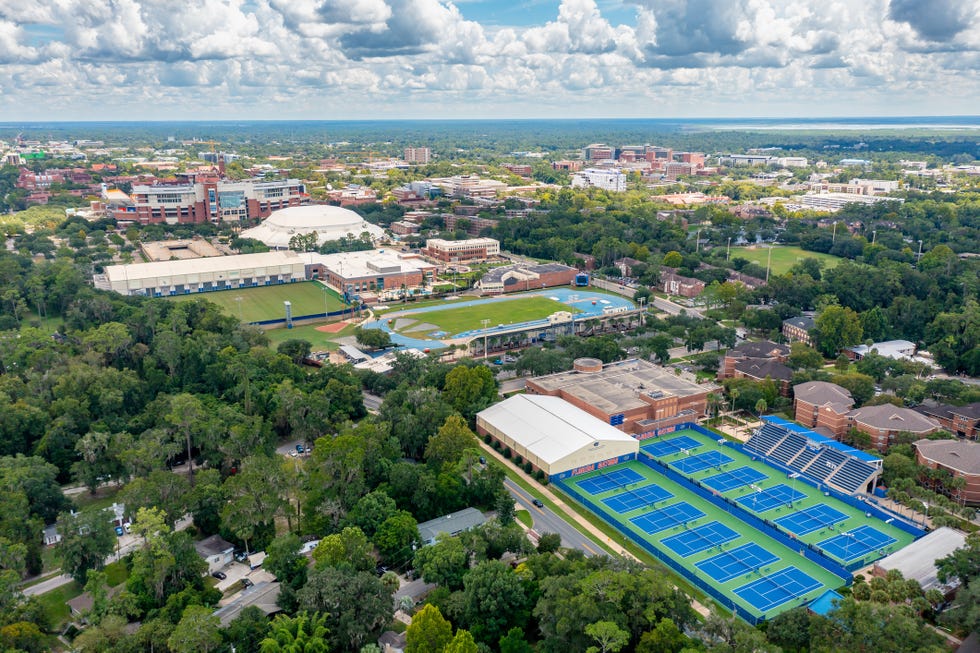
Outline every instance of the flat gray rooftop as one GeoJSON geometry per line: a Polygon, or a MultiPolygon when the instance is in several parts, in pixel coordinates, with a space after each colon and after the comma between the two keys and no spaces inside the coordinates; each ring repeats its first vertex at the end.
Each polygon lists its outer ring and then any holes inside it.
{"type": "Polygon", "coordinates": [[[676,375],[675,371],[640,359],[630,359],[625,361],[607,364],[601,371],[592,373],[571,371],[531,379],[532,383],[549,392],[560,390],[581,400],[608,414],[616,414],[649,405],[640,395],[646,395],[656,398],[664,396],[688,397],[713,390],[714,386],[710,384],[697,384],[676,375]]]}

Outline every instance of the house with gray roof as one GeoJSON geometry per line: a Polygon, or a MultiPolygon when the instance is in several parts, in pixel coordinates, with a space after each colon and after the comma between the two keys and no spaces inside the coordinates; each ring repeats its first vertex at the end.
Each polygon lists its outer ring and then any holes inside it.
{"type": "Polygon", "coordinates": [[[964,440],[933,440],[923,439],[915,443],[917,462],[933,469],[941,469],[947,471],[955,478],[964,478],[964,487],[954,491],[955,498],[972,505],[980,505],[980,443],[964,440]]]}
{"type": "Polygon", "coordinates": [[[898,433],[903,432],[924,436],[942,429],[939,422],[909,408],[899,407],[889,404],[883,404],[875,406],[865,406],[848,413],[849,425],[857,430],[870,436],[872,445],[880,451],[885,451],[898,433]]]}

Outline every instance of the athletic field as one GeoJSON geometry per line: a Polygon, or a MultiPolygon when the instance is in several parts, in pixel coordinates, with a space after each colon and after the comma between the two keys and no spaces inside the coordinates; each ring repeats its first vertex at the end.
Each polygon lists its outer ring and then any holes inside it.
{"type": "Polygon", "coordinates": [[[845,580],[745,523],[737,517],[638,461],[632,461],[557,482],[562,487],[569,487],[592,503],[598,515],[663,560],[669,560],[672,567],[697,584],[707,585],[736,606],[737,613],[753,622],[772,618],[782,612],[813,600],[829,589],[836,589],[845,584],[845,580]]]}
{"type": "Polygon", "coordinates": [[[285,284],[253,287],[175,296],[171,299],[178,301],[205,299],[218,305],[227,314],[238,318],[245,322],[257,322],[266,320],[281,319],[285,317],[284,301],[290,301],[292,305],[292,315],[296,317],[342,310],[347,306],[336,292],[316,282],[310,281],[285,284]]]}
{"type": "Polygon", "coordinates": [[[408,333],[420,331],[440,331],[445,334],[452,335],[482,328],[484,320],[488,320],[487,326],[507,325],[543,319],[556,312],[567,311],[575,314],[582,312],[577,308],[546,297],[534,296],[502,300],[495,299],[485,300],[477,307],[470,306],[460,307],[449,305],[437,311],[431,311],[412,319],[407,317],[396,319],[391,329],[397,333],[408,333]]]}
{"type": "MultiPolygon", "coordinates": [[[[822,261],[825,268],[833,268],[842,260],[838,257],[822,253],[807,251],[795,246],[777,246],[772,248],[771,267],[771,272],[775,274],[783,274],[791,269],[796,264],[806,258],[812,258],[822,261]]],[[[740,257],[765,268],[767,263],[769,248],[765,247],[731,247],[730,258],[740,257]]]]}

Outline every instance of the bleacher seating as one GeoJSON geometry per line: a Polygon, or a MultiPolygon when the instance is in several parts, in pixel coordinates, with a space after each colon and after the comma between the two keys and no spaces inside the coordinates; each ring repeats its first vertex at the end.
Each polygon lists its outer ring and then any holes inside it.
{"type": "Polygon", "coordinates": [[[800,454],[795,457],[790,464],[790,466],[800,471],[804,471],[807,466],[813,459],[817,457],[821,450],[820,448],[815,449],[805,446],[800,454]]]}
{"type": "Polygon", "coordinates": [[[816,459],[812,461],[807,470],[807,475],[817,480],[824,481],[848,460],[849,458],[842,453],[834,449],[825,448],[816,459]]]}
{"type": "Polygon", "coordinates": [[[763,454],[767,455],[784,440],[787,434],[784,430],[770,424],[766,423],[746,442],[746,446],[763,454]]]}
{"type": "Polygon", "coordinates": [[[792,460],[806,447],[806,439],[796,434],[791,433],[768,455],[772,458],[788,466],[792,460]]]}
{"type": "Polygon", "coordinates": [[[829,483],[831,483],[850,493],[856,492],[864,487],[868,482],[870,478],[877,470],[873,467],[863,462],[853,459],[847,459],[842,466],[837,469],[836,473],[827,479],[829,483]]]}

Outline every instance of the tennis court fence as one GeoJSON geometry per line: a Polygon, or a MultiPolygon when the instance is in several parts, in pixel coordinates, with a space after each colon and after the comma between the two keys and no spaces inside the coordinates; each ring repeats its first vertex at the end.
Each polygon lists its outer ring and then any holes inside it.
{"type": "Polygon", "coordinates": [[[566,494],[601,518],[620,533],[652,555],[658,560],[680,575],[699,589],[711,597],[726,609],[734,611],[743,619],[752,625],[756,625],[764,621],[764,617],[753,615],[747,612],[745,608],[737,605],[734,601],[709,583],[702,579],[693,571],[678,563],[644,539],[637,538],[634,533],[629,531],[612,516],[563,480],[556,480],[552,485],[557,487],[566,494]]]}
{"type": "Polygon", "coordinates": [[[852,577],[850,570],[814,546],[792,538],[783,532],[774,524],[753,514],[730,499],[718,495],[696,482],[691,480],[658,461],[643,457],[641,463],[685,488],[758,531],[785,546],[795,552],[799,552],[808,559],[841,578],[843,582],[850,584],[852,577]]]}

